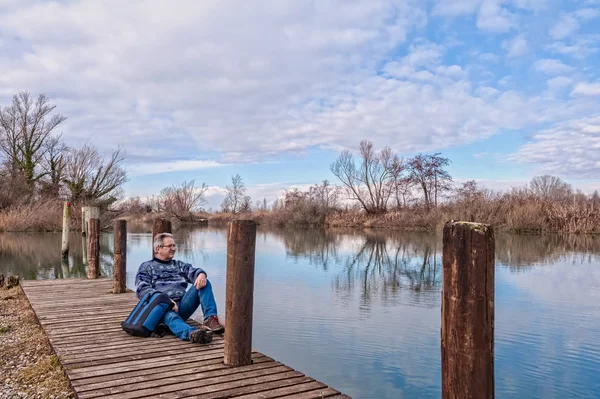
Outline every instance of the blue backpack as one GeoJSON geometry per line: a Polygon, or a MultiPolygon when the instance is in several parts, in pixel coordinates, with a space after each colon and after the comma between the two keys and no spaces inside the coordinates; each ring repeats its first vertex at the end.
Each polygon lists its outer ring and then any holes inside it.
{"type": "Polygon", "coordinates": [[[135,336],[149,337],[153,333],[168,310],[172,309],[174,305],[167,295],[159,292],[145,294],[129,315],[121,324],[123,330],[129,334],[135,336]]]}

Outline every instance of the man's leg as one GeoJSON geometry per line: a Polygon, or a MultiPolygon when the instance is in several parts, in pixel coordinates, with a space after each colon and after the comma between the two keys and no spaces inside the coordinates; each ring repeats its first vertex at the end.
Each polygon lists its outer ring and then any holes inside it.
{"type": "Polygon", "coordinates": [[[181,340],[190,341],[195,343],[206,344],[211,342],[213,337],[213,331],[204,326],[197,328],[189,326],[175,311],[168,311],[165,315],[163,319],[164,322],[173,333],[175,335],[181,340]]]}
{"type": "Polygon", "coordinates": [[[182,340],[189,340],[190,334],[194,329],[194,328],[188,325],[180,315],[170,309],[164,316],[163,321],[168,327],[173,334],[182,340]]]}
{"type": "Polygon", "coordinates": [[[221,324],[217,315],[217,307],[212,288],[212,286],[207,279],[207,285],[197,292],[200,300],[204,317],[204,321],[203,325],[208,327],[216,334],[220,334],[224,333],[224,326],[221,324]]]}
{"type": "Polygon", "coordinates": [[[216,303],[210,282],[207,280],[206,286],[199,290],[192,285],[188,290],[178,305],[179,309],[178,312],[182,319],[186,320],[197,310],[198,306],[201,306],[204,319],[217,314],[217,308],[216,303]]]}
{"type": "Polygon", "coordinates": [[[211,283],[207,279],[206,285],[202,289],[198,290],[198,295],[202,309],[204,320],[211,316],[217,316],[217,308],[216,303],[213,292],[211,283]]]}
{"type": "Polygon", "coordinates": [[[217,334],[221,334],[224,332],[224,328],[218,320],[216,303],[210,282],[207,280],[206,286],[199,290],[192,286],[191,286],[182,299],[179,305],[179,314],[184,320],[190,317],[196,310],[201,305],[204,321],[204,325],[210,328],[217,334]]]}

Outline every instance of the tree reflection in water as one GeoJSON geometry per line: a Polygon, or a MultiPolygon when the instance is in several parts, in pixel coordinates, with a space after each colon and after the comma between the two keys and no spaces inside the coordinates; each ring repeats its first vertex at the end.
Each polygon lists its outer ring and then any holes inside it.
{"type": "MultiPolygon", "coordinates": [[[[394,300],[405,287],[413,293],[412,301],[418,293],[435,291],[441,289],[442,270],[442,246],[441,237],[433,233],[380,230],[345,230],[341,229],[319,230],[267,230],[269,233],[280,237],[284,242],[288,256],[299,259],[304,258],[324,271],[333,270],[338,271],[332,281],[333,288],[341,298],[352,295],[359,289],[363,306],[368,306],[373,299],[379,298],[383,301],[394,300]]],[[[499,267],[507,267],[512,271],[518,272],[524,268],[558,262],[583,263],[597,261],[600,257],[600,236],[561,236],[553,235],[537,236],[501,234],[496,234],[496,262],[499,267]]]]}
{"type": "Polygon", "coordinates": [[[356,253],[347,255],[341,272],[334,278],[332,283],[334,288],[338,293],[345,292],[352,294],[356,289],[360,289],[361,305],[367,309],[373,299],[380,298],[384,303],[396,298],[404,287],[415,293],[436,289],[439,285],[441,276],[435,236],[425,237],[415,242],[377,232],[366,232],[364,241],[356,253]]]}
{"type": "Polygon", "coordinates": [[[438,242],[435,234],[381,231],[377,230],[279,230],[270,232],[283,238],[288,256],[295,258],[307,258],[309,262],[325,271],[332,269],[337,272],[332,281],[333,288],[340,296],[351,295],[359,288],[363,306],[368,306],[373,299],[379,296],[384,302],[396,298],[403,286],[416,293],[438,288],[441,282],[440,259],[441,254],[437,254],[438,242]]]}

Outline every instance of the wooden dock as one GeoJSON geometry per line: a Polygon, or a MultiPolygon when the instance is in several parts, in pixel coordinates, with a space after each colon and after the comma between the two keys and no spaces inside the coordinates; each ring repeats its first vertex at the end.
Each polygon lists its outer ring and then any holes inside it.
{"type": "MultiPolygon", "coordinates": [[[[188,398],[195,397],[207,399],[212,398],[350,398],[336,390],[258,352],[252,351],[253,365],[231,368],[223,364],[223,338],[217,335],[210,344],[202,345],[184,342],[171,335],[160,338],[143,338],[130,336],[122,330],[120,324],[135,306],[137,299],[133,293],[111,294],[112,280],[104,279],[66,279],[52,280],[22,281],[22,287],[36,315],[63,367],[78,398],[188,398]]],[[[187,320],[194,326],[195,321],[187,320]]]]}

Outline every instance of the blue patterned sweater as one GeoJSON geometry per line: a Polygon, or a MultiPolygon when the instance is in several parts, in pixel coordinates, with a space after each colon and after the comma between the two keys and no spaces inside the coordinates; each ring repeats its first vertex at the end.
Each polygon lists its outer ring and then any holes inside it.
{"type": "Polygon", "coordinates": [[[161,292],[168,295],[171,299],[177,302],[181,300],[187,289],[188,283],[193,284],[199,274],[206,272],[200,268],[194,268],[191,264],[178,260],[165,261],[155,258],[151,260],[142,263],[139,268],[137,273],[135,282],[136,286],[136,295],[140,299],[147,293],[161,292]]]}

